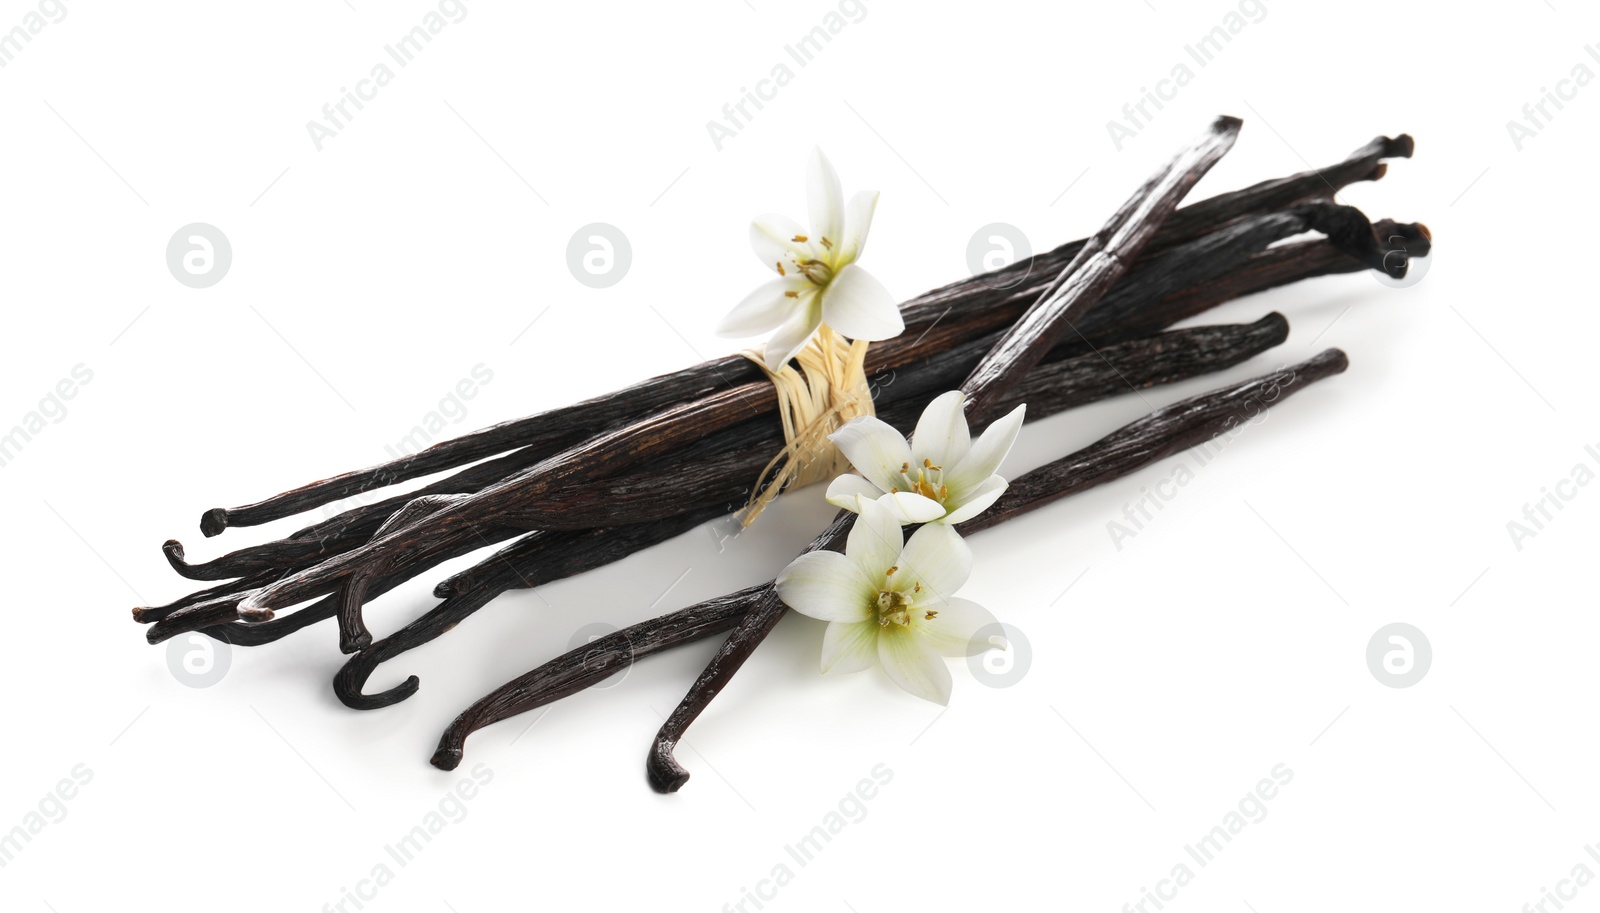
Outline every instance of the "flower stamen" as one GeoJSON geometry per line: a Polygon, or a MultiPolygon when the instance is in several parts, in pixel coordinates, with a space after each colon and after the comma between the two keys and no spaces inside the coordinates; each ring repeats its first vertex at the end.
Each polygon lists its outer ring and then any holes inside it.
{"type": "Polygon", "coordinates": [[[797,261],[797,266],[801,273],[814,283],[820,286],[825,286],[831,281],[833,274],[831,267],[821,260],[809,259],[797,261]]]}
{"type": "Polygon", "coordinates": [[[881,628],[892,624],[907,626],[911,624],[911,601],[906,594],[890,590],[880,591],[877,597],[878,622],[881,628]]]}

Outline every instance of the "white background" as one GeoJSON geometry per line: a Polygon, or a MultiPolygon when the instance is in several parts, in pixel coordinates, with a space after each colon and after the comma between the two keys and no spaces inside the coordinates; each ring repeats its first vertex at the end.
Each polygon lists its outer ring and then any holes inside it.
{"type": "MultiPolygon", "coordinates": [[[[1588,486],[1519,550],[1506,525],[1582,464],[1596,465],[1591,207],[1600,88],[1585,87],[1519,152],[1505,126],[1588,57],[1600,18],[1571,0],[1499,0],[1479,5],[1274,2],[1204,69],[1182,51],[1237,6],[1160,0],[1077,4],[873,2],[803,69],[782,50],[839,7],[827,3],[511,4],[476,0],[319,152],[305,129],[432,8],[427,2],[300,0],[247,12],[216,3],[71,3],[0,71],[5,327],[0,427],[10,428],[79,363],[94,377],[0,474],[6,521],[4,830],[16,825],[79,763],[94,777],[0,872],[5,910],[324,910],[386,860],[395,874],[367,908],[472,913],[511,908],[725,910],[785,862],[794,873],[767,909],[867,912],[994,903],[1117,911],[1184,861],[1196,872],[1168,908],[1218,911],[1520,909],[1586,861],[1600,802],[1593,761],[1595,599],[1589,562],[1600,521],[1600,487],[1588,486]],[[1340,196],[1374,215],[1427,222],[1439,249],[1424,282],[1396,291],[1363,274],[1321,279],[1229,305],[1206,320],[1251,320],[1277,308],[1295,327],[1286,345],[1222,375],[1117,399],[1029,426],[1005,474],[1061,456],[1157,406],[1339,345],[1351,370],[1284,403],[1210,465],[1119,551],[1106,525],[1187,455],[973,538],[978,568],[965,592],[1027,635],[1032,666],[1015,688],[984,688],[961,663],[948,711],[897,692],[879,672],[823,680],[815,671],[822,624],[790,616],[698,724],[679,755],[695,776],[679,795],[654,795],[641,771],[647,742],[713,649],[707,642],[644,662],[621,682],[477,734],[455,775],[426,765],[440,728],[486,690],[565,650],[573,631],[594,620],[623,624],[772,576],[831,514],[815,488],[794,495],[723,553],[704,529],[599,573],[504,596],[448,636],[380,670],[374,688],[420,674],[421,693],[392,709],[360,714],[338,705],[328,683],[343,661],[328,623],[262,649],[235,648],[227,677],[207,690],[183,685],[126,612],[189,591],[160,558],[161,541],[178,536],[196,561],[297,528],[296,520],[204,540],[194,525],[202,512],[377,461],[478,364],[493,372],[453,434],[568,402],[739,348],[709,330],[764,273],[746,249],[746,222],[761,210],[804,214],[802,163],[820,143],[852,189],[883,191],[865,264],[902,299],[964,275],[967,241],[986,222],[1016,224],[1039,250],[1091,232],[1144,177],[1220,112],[1245,118],[1244,135],[1195,197],[1335,161],[1377,134],[1414,133],[1418,155],[1340,196]],[[169,236],[191,221],[218,225],[234,246],[231,272],[205,291],[178,284],[163,261],[169,236]],[[634,251],[623,282],[595,291],[568,274],[564,249],[577,227],[599,220],[622,228],[634,251]],[[1433,644],[1433,668],[1414,688],[1386,688],[1365,665],[1368,638],[1395,620],[1417,624],[1433,644]],[[383,854],[478,763],[494,778],[408,867],[383,854]],[[1278,763],[1294,778],[1208,867],[1183,854],[1278,763]],[[894,778],[808,866],[785,854],[880,763],[894,778]],[[1182,61],[1196,78],[1119,152],[1104,125],[1182,61]],[[704,126],[782,61],[795,78],[719,151],[704,126]]],[[[375,603],[368,617],[380,637],[430,607],[436,573],[375,603]]],[[[21,23],[36,4],[5,0],[0,30],[21,23]]]]}

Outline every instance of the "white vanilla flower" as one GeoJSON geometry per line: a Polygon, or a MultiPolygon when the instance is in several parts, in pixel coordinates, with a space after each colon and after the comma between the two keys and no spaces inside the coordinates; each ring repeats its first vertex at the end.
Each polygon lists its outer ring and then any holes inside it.
{"type": "Polygon", "coordinates": [[[923,411],[909,445],[904,436],[882,420],[869,416],[857,417],[829,436],[861,475],[846,474],[833,479],[825,498],[835,506],[855,510],[858,499],[879,501],[890,507],[901,522],[957,524],[976,516],[996,501],[1007,488],[1007,481],[995,474],[1014,443],[1023,422],[1025,404],[993,422],[976,441],[972,440],[963,410],[964,395],[954,390],[935,398],[923,411]]]}
{"type": "Polygon", "coordinates": [[[838,175],[820,150],[812,151],[807,176],[810,230],[783,216],[769,213],[752,221],[749,238],[759,259],[780,277],[759,287],[734,308],[717,328],[720,334],[742,338],[777,330],[765,345],[764,359],[774,371],[799,352],[823,323],[850,339],[873,341],[895,337],[905,328],[897,304],[885,287],[858,265],[879,194],[875,191],[857,192],[845,205],[838,175]]]}
{"type": "Polygon", "coordinates": [[[845,553],[817,551],[800,556],[777,577],[776,590],[783,603],[803,614],[829,622],[824,636],[821,668],[824,673],[860,671],[880,662],[893,682],[912,694],[940,704],[948,703],[952,679],[943,656],[973,655],[989,645],[973,642],[976,631],[997,621],[979,604],[952,596],[969,578],[973,561],[971,550],[951,526],[938,524],[923,525],[905,542],[898,520],[884,504],[862,498],[858,516],[848,536],[845,553]]]}

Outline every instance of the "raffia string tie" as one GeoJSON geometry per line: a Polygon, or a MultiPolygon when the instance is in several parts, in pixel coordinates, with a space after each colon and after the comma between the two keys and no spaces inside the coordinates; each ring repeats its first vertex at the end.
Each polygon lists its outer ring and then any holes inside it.
{"type": "Polygon", "coordinates": [[[786,444],[760,472],[740,519],[747,528],[782,490],[830,479],[850,469],[850,463],[827,436],[852,419],[876,414],[864,367],[867,341],[849,341],[824,324],[808,345],[798,353],[799,372],[789,363],[776,372],[767,367],[760,351],[750,350],[740,353],[761,367],[775,386],[786,444]]]}

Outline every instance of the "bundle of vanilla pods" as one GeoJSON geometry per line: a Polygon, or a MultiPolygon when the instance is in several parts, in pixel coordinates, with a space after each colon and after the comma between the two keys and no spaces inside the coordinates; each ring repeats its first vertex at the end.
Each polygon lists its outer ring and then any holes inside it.
{"type": "MultiPolygon", "coordinates": [[[[180,543],[168,540],[163,551],[176,573],[208,585],[167,605],[135,608],[152,644],[193,630],[236,645],[265,645],[330,617],[347,661],[333,682],[340,701],[355,709],[385,708],[417,691],[417,677],[379,694],[362,690],[376,666],[446,633],[506,590],[533,587],[603,566],[740,509],[766,464],[785,444],[773,383],[747,358],[729,356],[645,381],[602,397],[493,426],[368,469],[344,473],[245,506],[207,510],[200,523],[207,537],[312,511],[359,494],[368,502],[277,539],[190,564],[180,543]],[[488,555],[434,587],[438,601],[390,635],[374,640],[362,617],[365,604],[445,561],[485,549],[488,555]]],[[[1141,188],[1098,234],[903,303],[904,333],[869,348],[866,362],[879,418],[907,430],[932,397],[958,387],[968,394],[974,426],[1023,401],[1030,421],[1097,400],[1230,368],[1284,341],[1289,324],[1277,313],[1248,324],[1169,328],[1226,301],[1307,278],[1372,269],[1397,278],[1431,246],[1422,224],[1373,220],[1332,198],[1349,183],[1383,178],[1387,159],[1411,157],[1411,137],[1377,138],[1336,164],[1178,206],[1186,192],[1232,146],[1241,122],[1224,117],[1141,188]]],[[[475,703],[446,729],[433,763],[454,768],[467,733],[583,689],[648,654],[731,630],[732,634],[651,745],[648,774],[656,790],[675,791],[689,776],[672,757],[672,746],[783,614],[769,583],[652,619],[551,660],[475,703]]],[[[963,531],[980,529],[1191,447],[1346,365],[1343,353],[1333,349],[1303,363],[1162,409],[1063,459],[1015,479],[1001,501],[963,531]]],[[[834,549],[850,520],[845,514],[813,546],[834,549]]]]}

